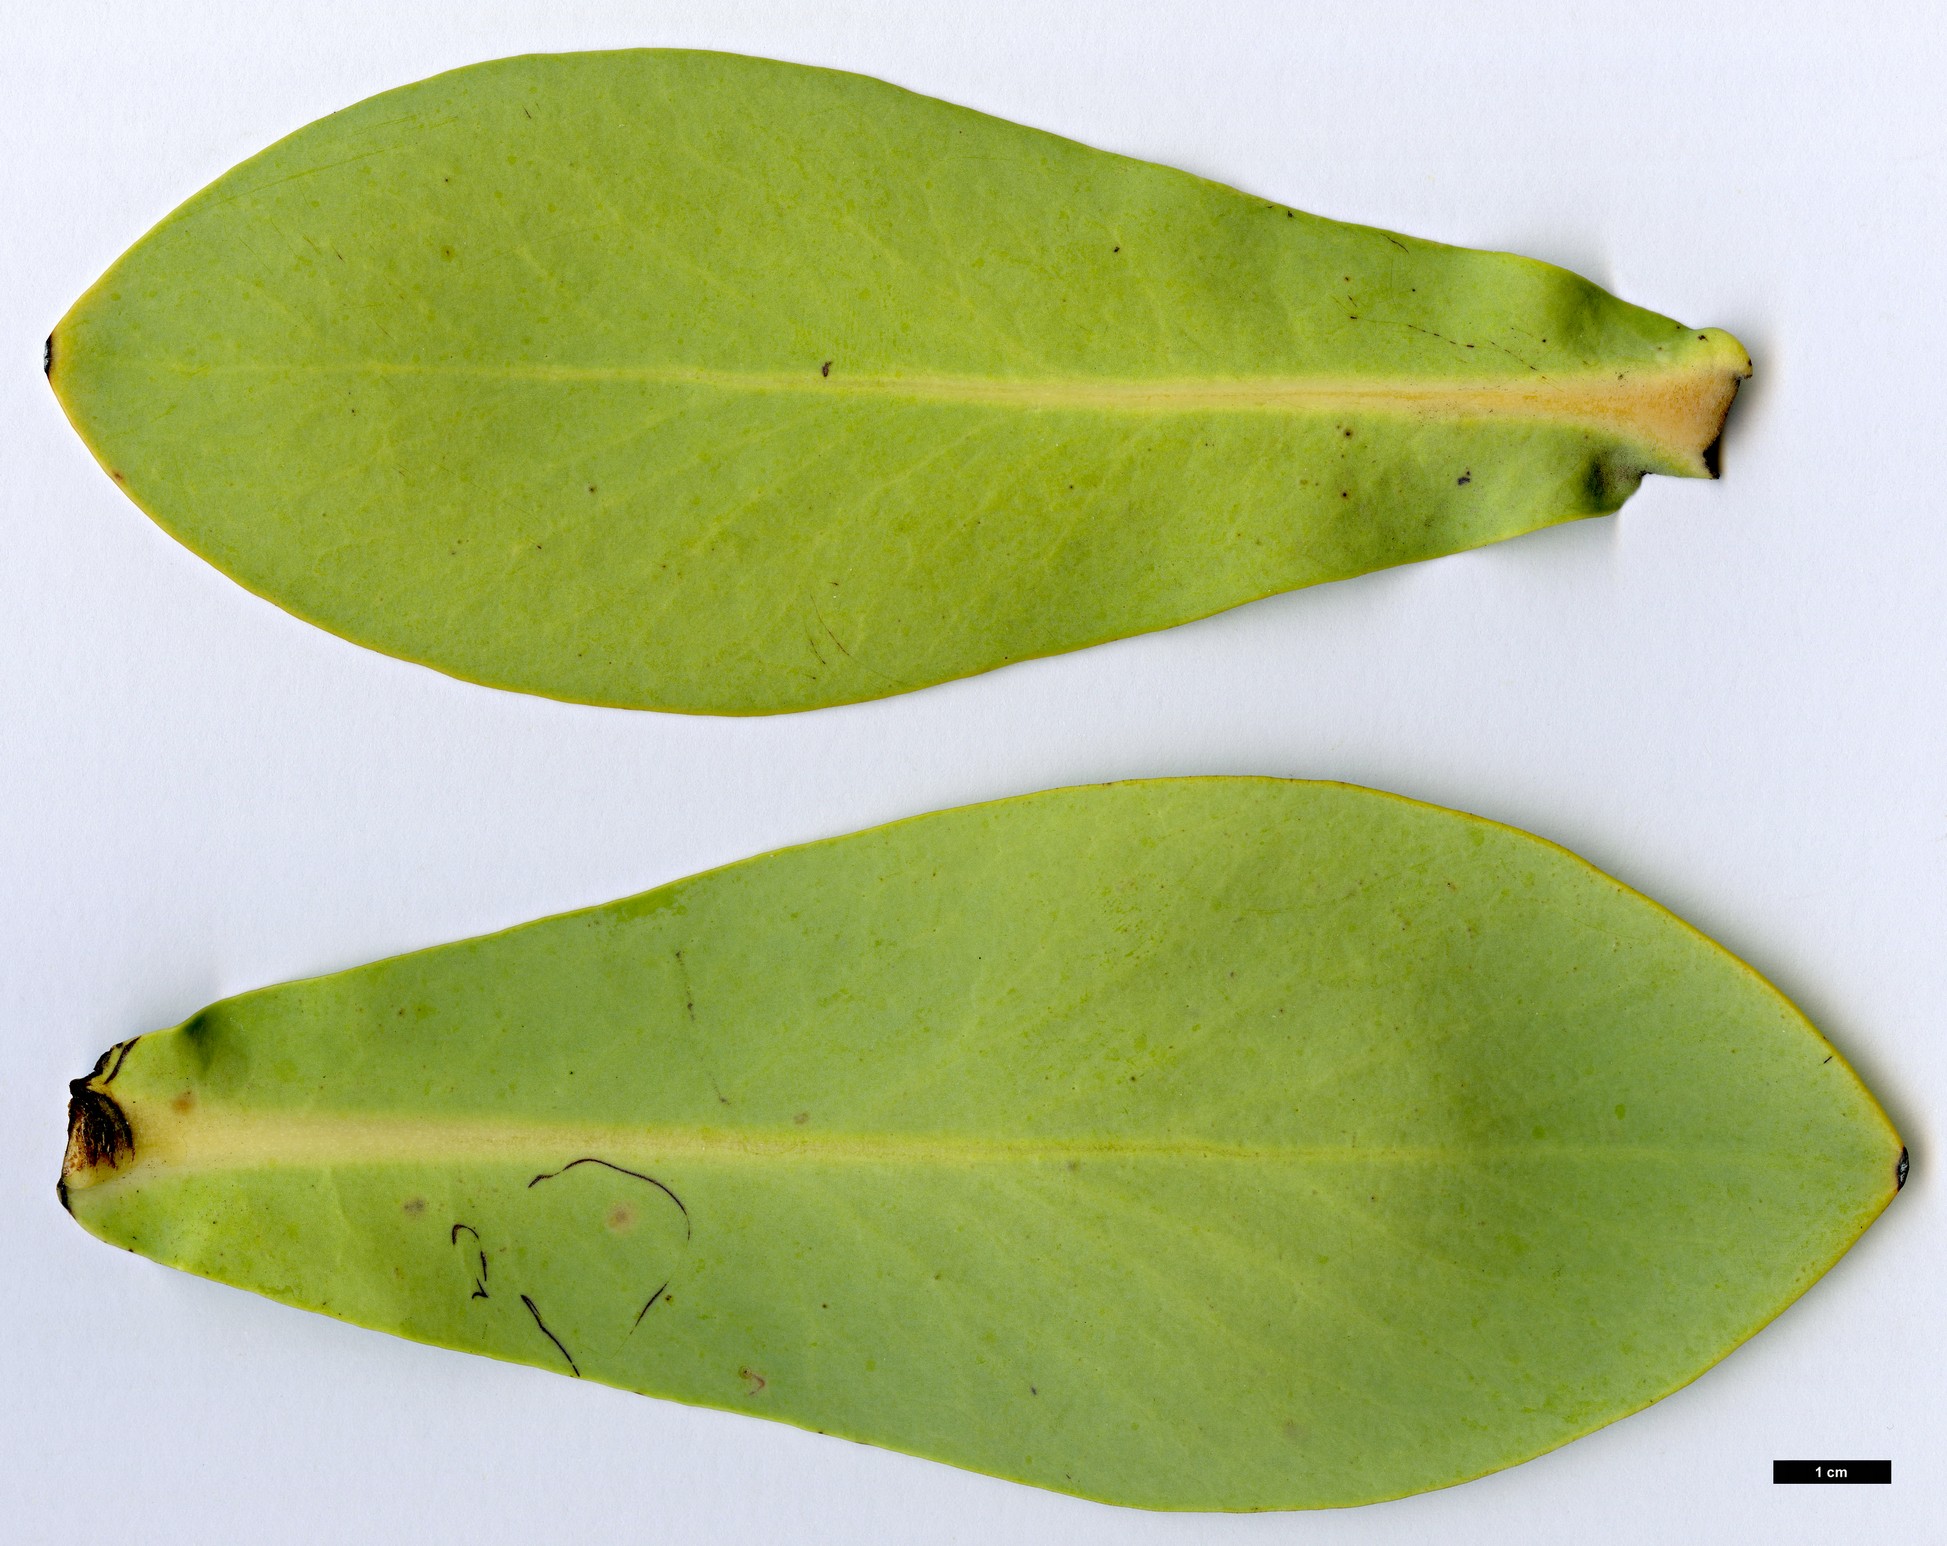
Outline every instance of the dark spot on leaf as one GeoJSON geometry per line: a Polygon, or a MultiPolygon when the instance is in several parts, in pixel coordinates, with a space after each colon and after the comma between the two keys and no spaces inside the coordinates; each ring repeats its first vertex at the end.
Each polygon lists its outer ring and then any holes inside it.
{"type": "Polygon", "coordinates": [[[1468,485],[1471,481],[1471,468],[1462,474],[1457,480],[1457,485],[1462,486],[1468,485]]]}
{"type": "Polygon", "coordinates": [[[821,377],[829,377],[833,361],[827,360],[821,365],[821,377]]]}
{"type": "Polygon", "coordinates": [[[424,1198],[415,1197],[407,1200],[402,1205],[402,1212],[409,1216],[418,1216],[424,1213],[426,1208],[426,1202],[424,1198]]]}
{"type": "Polygon", "coordinates": [[[1896,1165],[1896,1191],[1903,1188],[1907,1178],[1909,1167],[1909,1158],[1907,1149],[1903,1146],[1896,1165]]]}
{"type": "Polygon", "coordinates": [[[798,1125],[804,1125],[808,1120],[808,1112],[799,1112],[793,1116],[794,1123],[798,1125]]]}

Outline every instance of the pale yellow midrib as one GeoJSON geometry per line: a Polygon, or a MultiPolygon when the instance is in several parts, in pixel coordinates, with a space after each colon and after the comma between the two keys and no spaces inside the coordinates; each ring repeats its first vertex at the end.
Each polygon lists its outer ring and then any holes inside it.
{"type": "Polygon", "coordinates": [[[677,366],[584,366],[529,363],[494,365],[370,361],[189,367],[170,360],[165,366],[191,375],[262,374],[424,375],[525,382],[623,382],[703,388],[732,393],[842,397],[859,396],[1035,409],[1155,413],[1224,412],[1386,414],[1415,418],[1535,420],[1597,426],[1630,434],[1688,458],[1713,440],[1743,372],[1728,362],[1458,382],[1419,378],[1317,377],[1201,377],[1134,379],[1083,376],[1010,378],[956,375],[856,375],[841,371],[737,371],[677,366]]]}
{"type": "Polygon", "coordinates": [[[1438,1163],[1513,1158],[1695,1158],[1695,1150],[1621,1143],[1568,1144],[1537,1141],[1506,1145],[1244,1144],[1194,1138],[1062,1137],[990,1138],[958,1134],[830,1133],[785,1128],[725,1128],[490,1121],[369,1115],[230,1110],[203,1106],[181,1115],[165,1104],[125,1106],[135,1137],[134,1155],[117,1170],[69,1174],[70,1187],[130,1182],[167,1172],[387,1164],[519,1163],[550,1169],[584,1156],[647,1167],[677,1161],[733,1163],[776,1160],[818,1165],[888,1165],[962,1168],[1006,1164],[1039,1165],[1148,1160],[1255,1164],[1438,1163]]]}

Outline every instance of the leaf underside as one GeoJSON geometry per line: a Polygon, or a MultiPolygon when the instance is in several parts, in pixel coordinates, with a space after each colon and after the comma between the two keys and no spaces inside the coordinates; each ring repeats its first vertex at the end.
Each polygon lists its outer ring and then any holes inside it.
{"type": "Polygon", "coordinates": [[[483,683],[596,703],[714,713],[771,713],[870,698],[1188,620],[1275,592],[1455,551],[1619,506],[1647,471],[1700,476],[1748,357],[1727,333],[1686,329],[1549,265],[1324,220],[1172,170],[1116,156],[853,75],[717,53],[641,51],[517,58],[464,69],[376,97],[300,130],[198,193],[135,246],[79,301],[49,340],[49,375],[71,419],[117,482],[169,532],[254,591],[346,638],[483,683]]]}
{"type": "Polygon", "coordinates": [[[1888,1202],[1903,1171],[1901,1143],[1848,1066],[1772,987],[1684,924],[1559,848],[1489,822],[1343,785],[1200,778],[1072,789],[955,810],[755,859],[606,906],[217,1003],[178,1027],[117,1046],[76,1089],[63,1197],[86,1229],[158,1260],[361,1324],[680,1400],[769,1417],[1092,1498],[1156,1508],[1233,1510],[1351,1505],[1443,1486],[1527,1459],[1659,1399],[1726,1355],[1814,1282],[1888,1202]]]}

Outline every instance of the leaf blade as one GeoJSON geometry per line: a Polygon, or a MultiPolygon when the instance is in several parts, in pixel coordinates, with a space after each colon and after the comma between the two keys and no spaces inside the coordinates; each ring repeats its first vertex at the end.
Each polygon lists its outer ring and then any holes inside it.
{"type": "Polygon", "coordinates": [[[591,702],[714,713],[773,712],[867,698],[1184,621],[1254,598],[1617,508],[1647,470],[1697,476],[1749,358],[1728,334],[1684,329],[1545,265],[1342,225],[857,77],[722,55],[644,52],[501,60],[391,92],[298,132],[193,198],[120,260],[56,329],[49,372],[72,421],[127,492],[173,534],[257,593],[345,637],[473,680],[591,702]]]}
{"type": "Polygon", "coordinates": [[[125,1115],[134,1151],[103,1166],[70,1156],[68,1201],[87,1228],[160,1259],[370,1325],[677,1398],[781,1419],[1111,1501],[1175,1508],[1328,1507],[1445,1485],[1548,1449],[1682,1385],[1775,1315],[1836,1259],[1893,1194],[1898,1140],[1843,1060],[1763,981],[1672,918],[1556,848],[1502,827],[1346,787],[1214,778],[1075,789],[956,811],[757,859],[602,908],[217,1004],[179,1030],[140,1039],[92,1089],[125,1115]]]}

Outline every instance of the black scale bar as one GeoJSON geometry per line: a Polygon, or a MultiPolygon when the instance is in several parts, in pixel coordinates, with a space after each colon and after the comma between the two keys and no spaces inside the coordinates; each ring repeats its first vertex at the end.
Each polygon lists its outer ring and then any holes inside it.
{"type": "Polygon", "coordinates": [[[1773,1465],[1773,1484],[1843,1485],[1848,1484],[1891,1484],[1891,1461],[1883,1460],[1774,1460],[1773,1465]]]}

